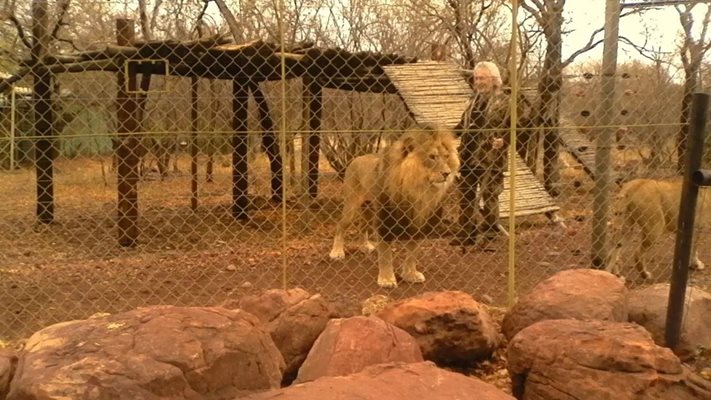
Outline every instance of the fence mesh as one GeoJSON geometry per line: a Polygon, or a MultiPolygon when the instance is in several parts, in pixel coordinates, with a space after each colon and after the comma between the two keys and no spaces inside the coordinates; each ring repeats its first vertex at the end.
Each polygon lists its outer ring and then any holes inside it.
{"type": "MultiPolygon", "coordinates": [[[[558,75],[533,54],[545,54],[533,20],[521,17],[523,61],[511,72],[506,61],[510,12],[505,2],[494,1],[488,10],[453,1],[419,15],[412,2],[363,2],[368,12],[354,13],[335,3],[275,9],[260,2],[239,12],[236,22],[248,36],[234,41],[211,2],[149,4],[148,18],[141,22],[138,3],[84,1],[63,11],[63,2],[32,1],[34,7],[46,6],[46,34],[33,38],[31,4],[7,9],[18,21],[1,27],[15,42],[0,40],[3,90],[0,103],[0,340],[15,340],[51,323],[153,304],[210,305],[267,288],[302,287],[357,312],[361,301],[380,293],[395,299],[433,290],[463,290],[490,304],[506,305],[511,256],[515,267],[515,292],[520,295],[559,270],[592,267],[595,182],[598,136],[612,129],[610,222],[602,249],[617,249],[614,233],[618,227],[629,240],[619,252],[620,271],[632,285],[669,280],[674,238],[662,228],[675,221],[665,213],[641,213],[645,220],[619,222],[615,197],[623,184],[637,178],[662,179],[678,175],[678,134],[687,126],[682,114],[685,73],[673,70],[676,60],[618,62],[611,115],[600,114],[603,76],[599,62],[572,63],[558,75]],[[461,230],[461,176],[457,178],[434,208],[389,192],[389,185],[418,183],[419,199],[446,185],[431,175],[450,171],[440,147],[407,136],[433,121],[453,131],[476,87],[471,69],[478,60],[494,60],[501,70],[504,98],[517,77],[519,117],[518,152],[511,151],[517,184],[511,189],[507,166],[501,195],[501,225],[506,232],[511,209],[515,215],[515,231],[465,246],[451,244],[461,230]],[[355,226],[345,230],[345,256],[331,257],[334,235],[346,201],[362,193],[348,186],[347,166],[358,156],[379,153],[381,158],[350,174],[376,183],[366,188],[364,215],[373,212],[382,229],[371,238],[378,246],[417,232],[416,264],[427,280],[420,283],[407,282],[410,248],[404,239],[392,241],[397,288],[378,286],[378,265],[388,254],[366,250],[355,226]],[[641,242],[633,222],[659,234],[642,252],[651,278],[643,282],[635,272],[633,256],[641,242]],[[435,223],[407,227],[427,206],[434,210],[435,223]],[[395,184],[384,178],[397,162],[408,162],[395,184]],[[45,41],[35,54],[21,42],[45,41]],[[427,25],[441,33],[457,27],[451,39],[431,33],[427,25]],[[271,14],[282,16],[279,26],[264,21],[271,14]],[[337,21],[347,21],[350,34],[333,26],[337,21]],[[111,19],[120,14],[137,21],[111,19]],[[518,197],[509,204],[510,190],[518,197]]],[[[498,127],[459,132],[458,142],[481,132],[506,139],[510,133],[504,117],[498,127]]],[[[709,89],[704,62],[693,75],[696,88],[709,89]]],[[[695,235],[701,260],[705,259],[706,236],[700,223],[695,235]]],[[[701,287],[711,287],[707,271],[691,275],[701,287]]],[[[699,222],[709,218],[704,194],[699,201],[699,222]]],[[[545,11],[525,8],[524,15],[545,11]]]]}

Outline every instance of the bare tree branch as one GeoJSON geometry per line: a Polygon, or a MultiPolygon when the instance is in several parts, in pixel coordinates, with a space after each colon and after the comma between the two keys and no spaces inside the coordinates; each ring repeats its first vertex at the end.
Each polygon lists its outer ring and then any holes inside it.
{"type": "Polygon", "coordinates": [[[18,37],[27,48],[30,49],[32,48],[32,45],[27,37],[23,28],[19,20],[13,14],[9,13],[5,13],[2,17],[7,20],[11,22],[14,26],[16,30],[18,37]]]}
{"type": "Polygon", "coordinates": [[[242,33],[242,29],[232,13],[226,5],[223,0],[205,0],[208,1],[214,1],[223,17],[226,21],[234,39],[236,43],[240,43],[244,42],[244,37],[242,33]]]}
{"type": "MultiPolygon", "coordinates": [[[[62,0],[57,2],[57,6],[59,13],[55,25],[52,30],[50,37],[55,40],[58,39],[58,33],[62,26],[66,26],[68,24],[64,20],[70,6],[72,0],[62,0]]],[[[72,42],[65,40],[61,41],[72,43],[72,42]]]]}
{"type": "Polygon", "coordinates": [[[595,40],[595,36],[599,33],[604,31],[604,26],[603,28],[599,28],[594,31],[591,35],[587,43],[582,47],[571,54],[567,59],[562,62],[562,66],[565,67],[572,63],[576,57],[580,55],[593,49],[603,42],[603,39],[595,40]]]}
{"type": "Polygon", "coordinates": [[[640,45],[636,44],[628,38],[624,36],[620,36],[619,40],[633,48],[639,55],[651,61],[658,62],[659,60],[659,55],[670,52],[663,52],[658,49],[653,49],[647,48],[647,43],[640,45]]]}
{"type": "Polygon", "coordinates": [[[203,36],[203,30],[202,28],[204,23],[203,19],[205,15],[207,9],[209,5],[209,1],[203,1],[203,6],[200,12],[196,18],[195,26],[195,30],[199,38],[203,36]]]}

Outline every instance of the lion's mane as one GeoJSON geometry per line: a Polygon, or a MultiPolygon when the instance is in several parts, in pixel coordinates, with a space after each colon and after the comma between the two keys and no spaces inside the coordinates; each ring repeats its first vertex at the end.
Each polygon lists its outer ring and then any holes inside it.
{"type": "Polygon", "coordinates": [[[456,140],[451,131],[435,127],[426,126],[421,129],[410,130],[385,150],[378,166],[376,185],[378,188],[376,205],[378,233],[385,241],[397,238],[411,238],[423,233],[423,229],[434,215],[440,210],[442,202],[454,182],[459,170],[460,164],[456,140]]]}

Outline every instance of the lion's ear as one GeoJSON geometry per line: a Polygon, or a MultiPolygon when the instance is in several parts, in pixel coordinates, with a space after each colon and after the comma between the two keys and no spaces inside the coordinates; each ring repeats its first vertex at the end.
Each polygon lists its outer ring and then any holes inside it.
{"type": "Polygon", "coordinates": [[[415,151],[415,139],[412,135],[408,134],[407,134],[403,137],[402,142],[402,147],[403,157],[405,157],[409,154],[415,151]]]}

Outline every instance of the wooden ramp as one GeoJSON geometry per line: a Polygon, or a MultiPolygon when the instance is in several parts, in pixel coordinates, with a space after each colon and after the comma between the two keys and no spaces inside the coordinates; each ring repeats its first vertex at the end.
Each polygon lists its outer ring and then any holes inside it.
{"type": "Polygon", "coordinates": [[[594,179],[595,155],[595,144],[588,140],[588,139],[584,134],[572,129],[561,129],[558,133],[564,148],[580,163],[584,170],[590,177],[594,179]]]}
{"type": "MultiPolygon", "coordinates": [[[[564,147],[575,159],[578,163],[580,163],[586,173],[591,179],[595,180],[595,161],[596,145],[587,138],[584,134],[572,129],[561,129],[559,132],[559,136],[564,147]]],[[[616,181],[615,171],[611,171],[612,179],[616,181]]]]}
{"type": "MultiPolygon", "coordinates": [[[[458,66],[446,62],[429,61],[409,64],[383,66],[385,71],[391,81],[398,89],[399,94],[416,121],[420,123],[436,123],[452,128],[458,123],[466,107],[466,103],[472,92],[458,66]]],[[[516,154],[516,173],[515,177],[516,193],[515,216],[521,216],[546,213],[552,218],[558,220],[555,214],[560,208],[520,157],[516,154]]],[[[500,196],[500,213],[503,218],[508,217],[510,212],[509,195],[509,172],[504,181],[504,190],[500,196]]]]}

